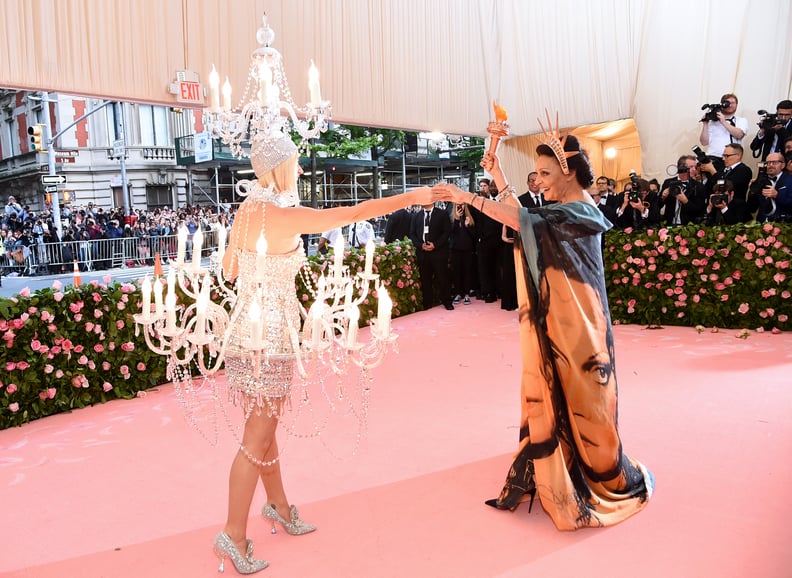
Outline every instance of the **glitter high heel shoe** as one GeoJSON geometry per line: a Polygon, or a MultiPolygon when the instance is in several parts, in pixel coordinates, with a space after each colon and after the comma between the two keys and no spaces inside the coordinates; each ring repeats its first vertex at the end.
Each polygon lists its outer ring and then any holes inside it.
{"type": "Polygon", "coordinates": [[[218,569],[220,573],[224,572],[224,563],[226,556],[230,559],[238,573],[243,574],[252,574],[263,570],[269,566],[269,562],[252,558],[253,546],[250,540],[247,541],[246,556],[241,555],[231,538],[225,532],[221,532],[215,537],[214,544],[214,550],[216,554],[220,559],[220,565],[218,569]]]}
{"type": "Polygon", "coordinates": [[[298,511],[296,507],[292,505],[290,509],[290,521],[285,520],[276,510],[275,507],[269,504],[265,504],[262,509],[262,516],[272,521],[272,533],[276,534],[275,522],[280,523],[289,535],[300,535],[309,533],[315,531],[316,527],[301,520],[298,511]]]}

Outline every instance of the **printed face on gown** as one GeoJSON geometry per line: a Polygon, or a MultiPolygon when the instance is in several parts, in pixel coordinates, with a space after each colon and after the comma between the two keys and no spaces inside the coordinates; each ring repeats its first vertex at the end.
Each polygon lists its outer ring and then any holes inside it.
{"type": "Polygon", "coordinates": [[[590,285],[567,276],[557,269],[547,268],[546,273],[550,290],[550,308],[555,321],[548,325],[548,335],[554,344],[557,356],[556,365],[565,391],[573,433],[582,451],[581,458],[597,473],[609,472],[618,465],[614,460],[618,454],[613,448],[618,448],[619,442],[616,425],[617,392],[613,361],[607,338],[608,324],[602,309],[602,302],[598,293],[590,285]]]}

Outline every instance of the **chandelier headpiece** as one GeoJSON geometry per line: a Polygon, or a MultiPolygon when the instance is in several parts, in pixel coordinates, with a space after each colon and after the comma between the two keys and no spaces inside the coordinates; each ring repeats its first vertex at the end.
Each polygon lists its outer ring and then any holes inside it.
{"type": "Polygon", "coordinates": [[[280,52],[271,46],[275,36],[265,15],[256,35],[259,46],[252,52],[244,94],[236,106],[232,105],[230,83],[227,78],[222,88],[222,107],[220,101],[219,75],[214,67],[209,77],[210,89],[210,106],[203,116],[208,129],[230,147],[232,153],[239,158],[253,156],[257,145],[265,146],[270,139],[276,141],[295,130],[303,139],[312,139],[327,130],[331,112],[330,102],[322,100],[318,72],[312,61],[309,73],[310,103],[300,107],[293,100],[284,68],[280,52]]]}

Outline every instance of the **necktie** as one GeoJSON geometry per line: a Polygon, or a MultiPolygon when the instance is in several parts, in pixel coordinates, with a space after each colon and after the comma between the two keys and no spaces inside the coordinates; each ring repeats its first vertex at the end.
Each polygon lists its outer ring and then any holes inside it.
{"type": "Polygon", "coordinates": [[[536,206],[538,207],[542,206],[541,197],[541,195],[537,194],[534,198],[536,206]]]}

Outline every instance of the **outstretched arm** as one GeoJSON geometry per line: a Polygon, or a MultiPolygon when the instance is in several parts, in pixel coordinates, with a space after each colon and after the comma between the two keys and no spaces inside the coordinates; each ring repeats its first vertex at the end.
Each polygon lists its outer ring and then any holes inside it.
{"type": "Polygon", "coordinates": [[[291,236],[303,233],[318,233],[356,222],[387,214],[411,205],[433,203],[434,199],[431,188],[421,187],[401,194],[390,197],[365,201],[354,206],[345,206],[319,210],[307,207],[278,207],[274,205],[268,206],[267,213],[272,218],[267,221],[268,236],[271,231],[274,235],[291,236]]]}
{"type": "Polygon", "coordinates": [[[452,201],[452,202],[469,204],[479,211],[501,223],[516,230],[520,230],[519,219],[520,208],[518,201],[516,206],[509,201],[508,203],[494,201],[475,194],[464,191],[452,184],[444,183],[435,186],[432,190],[436,193],[436,200],[452,201]]]}

